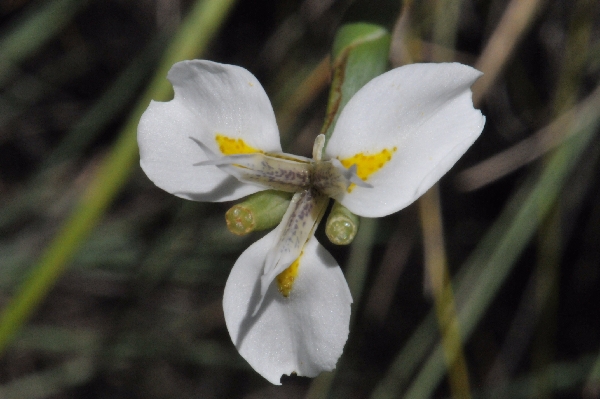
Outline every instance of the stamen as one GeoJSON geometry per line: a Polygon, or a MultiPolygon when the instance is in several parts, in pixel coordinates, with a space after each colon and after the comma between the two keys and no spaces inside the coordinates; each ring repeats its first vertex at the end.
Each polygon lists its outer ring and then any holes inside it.
{"type": "Polygon", "coordinates": [[[201,142],[191,137],[189,137],[201,147],[209,159],[195,164],[195,166],[216,166],[223,171],[235,177],[242,182],[249,183],[265,189],[272,189],[289,192],[297,192],[305,189],[310,186],[310,172],[311,164],[304,162],[266,154],[257,152],[249,154],[241,154],[222,156],[216,154],[201,142]]]}
{"type": "Polygon", "coordinates": [[[278,227],[279,231],[279,237],[277,243],[267,254],[263,275],[261,279],[261,294],[264,295],[274,278],[290,266],[299,256],[305,244],[313,233],[314,228],[316,228],[326,209],[329,198],[326,196],[314,190],[307,190],[295,194],[286,213],[278,227]]]}
{"type": "Polygon", "coordinates": [[[313,234],[321,219],[328,205],[329,198],[314,190],[307,190],[295,194],[281,222],[276,229],[278,238],[276,243],[267,254],[260,283],[261,287],[260,298],[252,313],[254,317],[262,306],[266,293],[274,279],[283,273],[283,285],[287,287],[280,290],[283,296],[287,296],[292,291],[294,282],[299,270],[300,265],[298,260],[306,243],[313,234]],[[289,268],[298,261],[297,268],[289,268]],[[289,269],[288,275],[284,272],[289,269]]]}

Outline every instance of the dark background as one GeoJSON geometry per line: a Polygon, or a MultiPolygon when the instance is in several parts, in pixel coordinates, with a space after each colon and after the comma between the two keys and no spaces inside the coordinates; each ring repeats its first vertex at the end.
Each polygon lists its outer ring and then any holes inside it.
{"type": "MultiPolygon", "coordinates": [[[[363,294],[355,299],[350,337],[335,374],[317,378],[283,377],[283,387],[274,387],[252,370],[237,353],[227,334],[220,304],[228,272],[241,252],[263,233],[240,238],[226,231],[223,214],[232,204],[193,203],[172,196],[153,186],[136,164],[76,252],[27,313],[30,317],[10,337],[0,360],[0,397],[5,398],[357,398],[378,397],[382,383],[392,381],[389,397],[401,397],[419,380],[428,382],[435,397],[449,397],[454,393],[445,377],[436,380],[423,366],[432,346],[423,344],[424,357],[399,358],[415,333],[440,341],[437,325],[418,331],[435,304],[425,277],[423,236],[418,203],[378,221],[367,240],[359,239],[350,248],[331,245],[320,230],[317,235],[347,273],[360,248],[366,248],[367,273],[359,282],[363,294]]],[[[510,173],[486,180],[487,172],[478,169],[471,174],[482,181],[481,187],[469,189],[462,172],[529,138],[583,102],[596,89],[600,67],[599,7],[596,1],[541,1],[522,32],[517,25],[503,32],[520,32],[513,52],[496,60],[503,68],[478,105],[488,119],[481,137],[439,184],[447,264],[456,286],[469,265],[499,284],[486,290],[489,301],[481,317],[467,316],[476,325],[463,346],[471,395],[481,397],[600,398],[600,369],[594,369],[600,351],[600,211],[598,106],[574,119],[592,132],[582,153],[566,152],[561,162],[552,158],[583,131],[573,122],[558,129],[558,147],[547,148],[541,139],[530,139],[522,152],[542,154],[510,173]],[[520,219],[515,216],[529,206],[540,209],[538,217],[520,219]],[[549,206],[526,202],[534,190],[549,206]],[[553,174],[568,169],[565,179],[553,174]]],[[[194,2],[173,0],[5,1],[0,2],[0,304],[7,306],[31,274],[36,274],[48,248],[62,245],[56,238],[110,153],[173,37],[194,2]],[[61,3],[52,13],[48,7],[61,3]]],[[[394,1],[238,0],[202,58],[243,66],[259,78],[272,100],[280,125],[284,151],[308,155],[326,111],[328,78],[319,79],[307,100],[294,107],[300,89],[316,82],[306,78],[329,53],[336,28],[349,21],[377,22],[393,32],[390,67],[417,61],[455,60],[475,66],[514,1],[461,0],[454,35],[438,34],[453,18],[438,9],[450,1],[404,2],[394,1]]],[[[455,294],[459,309],[480,283],[455,294]]],[[[517,164],[509,153],[501,159],[508,165],[517,164]]]]}

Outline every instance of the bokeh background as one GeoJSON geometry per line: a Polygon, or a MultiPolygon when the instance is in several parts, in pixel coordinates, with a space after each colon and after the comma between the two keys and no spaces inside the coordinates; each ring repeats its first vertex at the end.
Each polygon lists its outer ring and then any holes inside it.
{"type": "Polygon", "coordinates": [[[600,116],[600,3],[595,0],[281,0],[4,0],[0,2],[0,305],[0,398],[394,398],[405,397],[600,398],[600,140],[598,136],[600,116]],[[156,189],[139,168],[134,128],[150,99],[169,99],[166,70],[179,57],[197,57],[244,66],[258,77],[274,103],[285,151],[307,156],[323,122],[330,79],[329,54],[335,32],[342,24],[357,21],[379,23],[392,33],[389,68],[412,62],[457,61],[475,66],[486,74],[474,87],[474,101],[487,117],[486,127],[477,142],[439,184],[421,200],[391,217],[364,221],[356,240],[349,247],[335,247],[319,229],[317,236],[340,263],[354,295],[352,331],[336,370],[316,378],[284,377],[280,387],[271,386],[238,355],[225,328],[220,300],[228,273],[240,253],[264,232],[238,238],[227,231],[223,214],[232,204],[191,203],[156,189]]]}

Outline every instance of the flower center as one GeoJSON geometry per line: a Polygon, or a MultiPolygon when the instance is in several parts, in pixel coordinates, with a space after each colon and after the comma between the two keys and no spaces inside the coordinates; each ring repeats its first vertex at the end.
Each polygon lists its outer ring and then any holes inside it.
{"type": "Polygon", "coordinates": [[[270,283],[276,278],[280,293],[285,297],[289,296],[299,271],[299,261],[303,247],[313,234],[327,207],[330,197],[336,198],[354,186],[372,187],[363,181],[390,160],[396,148],[384,150],[372,155],[358,154],[341,162],[337,159],[321,160],[325,139],[323,135],[317,136],[313,149],[313,160],[288,154],[263,152],[249,145],[242,138],[233,138],[217,133],[214,138],[222,155],[218,155],[200,141],[193,139],[205,152],[209,160],[200,162],[195,165],[213,165],[243,182],[252,184],[263,188],[291,192],[295,194],[278,228],[280,230],[277,243],[267,255],[261,282],[261,293],[263,297],[270,283]]]}

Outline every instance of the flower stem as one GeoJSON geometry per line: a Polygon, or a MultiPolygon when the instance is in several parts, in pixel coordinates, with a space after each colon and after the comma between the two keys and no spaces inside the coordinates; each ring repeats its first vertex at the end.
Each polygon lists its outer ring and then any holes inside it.
{"type": "Polygon", "coordinates": [[[325,121],[320,133],[325,134],[327,142],[333,131],[336,122],[345,105],[356,92],[372,79],[386,71],[390,42],[390,36],[386,29],[377,25],[365,23],[355,23],[342,26],[336,35],[333,45],[332,59],[333,74],[325,121]]]}

